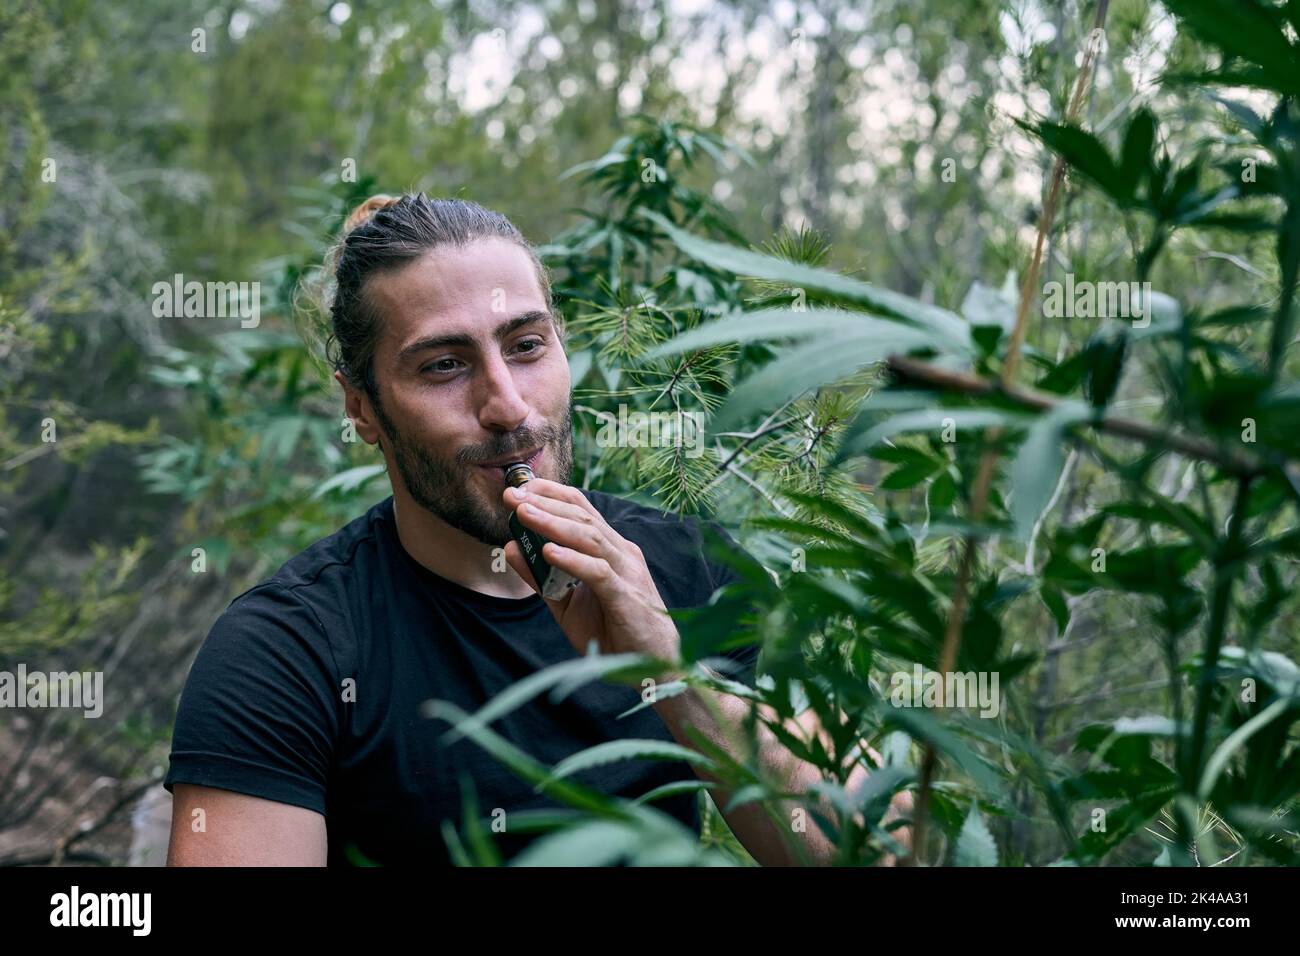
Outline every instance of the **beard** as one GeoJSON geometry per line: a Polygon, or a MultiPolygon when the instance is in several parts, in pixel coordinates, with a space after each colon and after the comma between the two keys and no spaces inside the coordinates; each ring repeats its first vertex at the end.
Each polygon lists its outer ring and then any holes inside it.
{"type": "Polygon", "coordinates": [[[373,401],[376,414],[391,445],[399,474],[413,501],[449,525],[486,544],[501,547],[513,538],[509,523],[509,511],[499,496],[490,502],[477,487],[474,477],[479,462],[545,446],[544,467],[548,466],[553,473],[537,475],[567,485],[571,477],[573,455],[572,404],[566,405],[564,418],[560,425],[522,431],[486,446],[462,449],[450,457],[440,456],[429,448],[399,431],[378,402],[373,401]]]}

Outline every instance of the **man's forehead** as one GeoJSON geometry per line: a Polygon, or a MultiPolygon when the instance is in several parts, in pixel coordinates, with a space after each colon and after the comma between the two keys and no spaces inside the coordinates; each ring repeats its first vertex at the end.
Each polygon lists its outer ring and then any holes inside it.
{"type": "Polygon", "coordinates": [[[515,244],[502,241],[482,241],[463,247],[439,247],[399,270],[374,277],[368,290],[374,310],[383,317],[385,345],[397,352],[416,339],[448,333],[466,333],[475,338],[490,337],[501,324],[526,313],[548,311],[533,264],[526,252],[515,244]]]}

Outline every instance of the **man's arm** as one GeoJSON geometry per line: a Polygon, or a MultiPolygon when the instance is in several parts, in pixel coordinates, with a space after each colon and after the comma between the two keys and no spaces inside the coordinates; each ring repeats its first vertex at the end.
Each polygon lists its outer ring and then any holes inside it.
{"type": "MultiPolygon", "coordinates": [[[[582,581],[586,587],[573,590],[561,600],[548,600],[548,607],[577,652],[583,655],[594,639],[602,653],[635,653],[671,662],[681,659],[681,639],[639,545],[623,537],[577,488],[536,477],[523,488],[506,487],[502,499],[517,512],[523,524],[548,538],[542,553],[548,562],[582,581]]],[[[687,730],[693,727],[733,755],[742,756],[740,734],[749,704],[735,696],[693,686],[683,693],[652,704],[679,743],[693,745],[687,730]]],[[[787,848],[788,835],[780,823],[773,823],[761,807],[746,804],[725,818],[747,849],[764,865],[803,862],[787,848]]],[[[803,791],[820,778],[816,766],[794,760],[774,739],[760,740],[760,762],[780,780],[790,781],[787,791],[803,791]]],[[[814,823],[798,836],[817,863],[832,862],[835,851],[814,823]]],[[[523,580],[531,581],[531,574],[516,541],[505,544],[505,559],[523,580]]]]}
{"type": "MultiPolygon", "coordinates": [[[[816,866],[832,863],[837,850],[811,818],[802,832],[795,832],[790,813],[799,803],[782,804],[782,819],[775,820],[763,805],[753,801],[723,814],[730,828],[749,853],[762,865],[799,865],[805,861],[794,848],[798,844],[816,866]]],[[[740,762],[744,762],[743,727],[750,706],[743,698],[705,688],[691,688],[683,693],[652,704],[679,743],[695,747],[685,728],[694,728],[740,762]]],[[[805,793],[822,778],[819,768],[792,755],[761,720],[758,725],[759,764],[788,792],[805,793]]],[[[816,733],[829,751],[829,735],[810,707],[784,725],[792,735],[807,741],[816,733]]],[[[885,816],[886,822],[912,814],[912,797],[903,791],[895,796],[885,816]]],[[[858,763],[846,782],[846,789],[853,793],[871,773],[866,767],[858,763]]],[[[718,786],[711,793],[720,810],[729,802],[733,793],[718,786]]],[[[892,831],[894,838],[905,847],[910,847],[910,826],[892,831]]],[[[829,817],[830,808],[823,798],[811,797],[829,817]]],[[[759,712],[774,722],[777,716],[771,708],[761,707],[759,712]]],[[[717,779],[697,768],[697,775],[709,782],[718,783],[717,779]]],[[[880,865],[895,866],[895,858],[886,855],[880,865]]],[[[877,764],[880,756],[866,747],[877,764]]]]}
{"type": "Polygon", "coordinates": [[[179,783],[175,785],[167,866],[325,866],[327,859],[327,832],[325,817],[312,810],[217,788],[179,783]]]}
{"type": "Polygon", "coordinates": [[[342,712],[337,689],[342,681],[334,666],[332,648],[310,609],[285,588],[267,583],[243,594],[218,618],[196,656],[178,705],[168,774],[163,784],[174,794],[168,865],[323,865],[327,863],[325,809],[329,773],[342,712]]]}

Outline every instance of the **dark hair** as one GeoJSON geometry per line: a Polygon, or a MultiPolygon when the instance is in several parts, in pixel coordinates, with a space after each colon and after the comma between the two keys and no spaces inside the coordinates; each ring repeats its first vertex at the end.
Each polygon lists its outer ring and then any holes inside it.
{"type": "Polygon", "coordinates": [[[396,197],[382,194],[371,197],[354,209],[345,222],[343,233],[326,258],[326,280],[332,288],[319,303],[330,317],[330,329],[325,348],[326,359],[350,384],[364,391],[378,407],[379,395],[373,360],[381,329],[381,317],[369,302],[365,288],[371,276],[395,269],[442,245],[464,246],[478,239],[503,238],[520,246],[531,258],[548,309],[555,319],[557,330],[563,335],[563,324],[554,307],[549,273],[533,246],[505,216],[471,201],[458,199],[434,199],[420,193],[396,197]]]}

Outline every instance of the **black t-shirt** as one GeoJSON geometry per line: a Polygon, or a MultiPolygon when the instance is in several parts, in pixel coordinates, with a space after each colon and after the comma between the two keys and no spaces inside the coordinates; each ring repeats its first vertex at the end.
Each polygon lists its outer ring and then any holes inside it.
{"type": "MultiPolygon", "coordinates": [[[[326,816],[330,865],[358,862],[348,845],[380,865],[449,863],[441,821],[463,828],[462,774],[472,782],[480,816],[490,821],[496,807],[506,811],[506,833],[493,835],[507,860],[529,843],[529,836],[509,833],[510,812],[559,806],[467,738],[440,745],[447,721],[422,716],[422,702],[436,697],[472,713],[508,686],[542,668],[578,656],[539,595],[515,599],[482,594],[433,573],[411,558],[397,538],[392,497],[287,562],[273,577],[238,596],[217,620],[198,652],[179,702],[165,787],[186,783],[225,789],[315,810],[326,816]]],[[[618,717],[642,701],[637,688],[596,680],[554,704],[545,693],[491,724],[491,729],[548,767],[589,746],[620,738],[675,739],[651,706],[618,717]]],[[[735,572],[705,556],[700,523],[597,491],[583,492],[613,528],[640,547],[666,608],[701,607],[735,572]]],[[[699,779],[686,762],[644,759],[618,761],[580,772],[572,779],[605,793],[633,798],[668,782],[699,779]]],[[[657,800],[655,805],[699,832],[698,797],[688,792],[657,800]]],[[[732,677],[753,685],[756,646],[726,652],[745,666],[732,677]]],[[[729,545],[738,548],[718,525],[710,524],[729,545]]]]}

